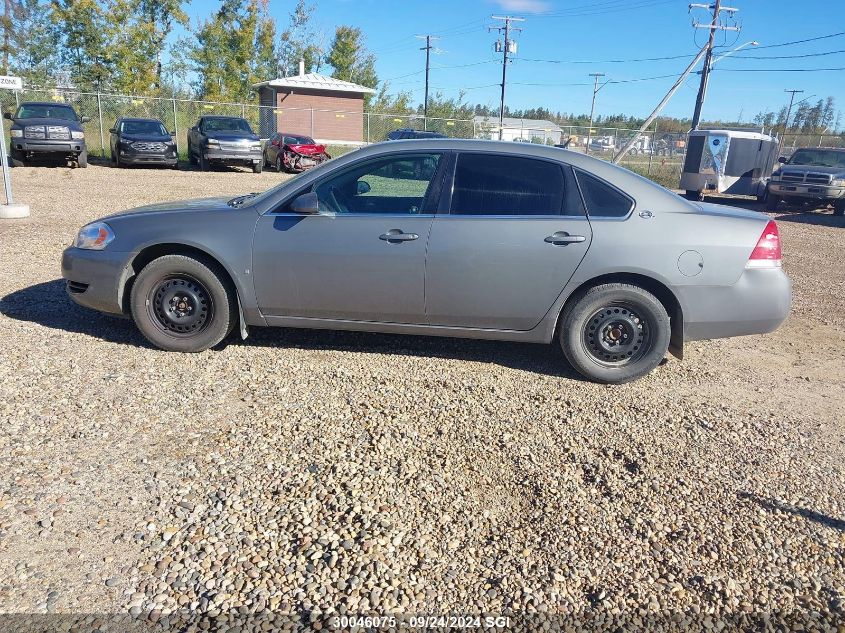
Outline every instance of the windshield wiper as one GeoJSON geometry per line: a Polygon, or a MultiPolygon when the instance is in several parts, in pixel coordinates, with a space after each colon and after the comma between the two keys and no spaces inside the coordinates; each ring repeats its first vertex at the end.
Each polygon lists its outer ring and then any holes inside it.
{"type": "Polygon", "coordinates": [[[251,193],[236,197],[228,201],[228,205],[233,207],[237,207],[242,205],[248,200],[260,194],[257,192],[253,192],[251,193]]]}

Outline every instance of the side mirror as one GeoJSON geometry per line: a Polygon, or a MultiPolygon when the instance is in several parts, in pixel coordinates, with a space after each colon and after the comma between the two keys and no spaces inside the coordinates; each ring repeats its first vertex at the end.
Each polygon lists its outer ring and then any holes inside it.
{"type": "Polygon", "coordinates": [[[110,128],[109,131],[112,134],[116,134],[117,132],[115,128],[110,128]]]}
{"type": "Polygon", "coordinates": [[[91,121],[90,117],[84,116],[82,116],[80,120],[81,123],[86,123],[91,121]]]}
{"type": "Polygon", "coordinates": [[[175,131],[172,131],[168,134],[173,138],[175,138],[177,135],[175,131]]]}
{"type": "Polygon", "coordinates": [[[787,162],[787,158],[782,156],[778,158],[778,163],[784,164],[787,162]]]}
{"type": "Polygon", "coordinates": [[[291,204],[290,208],[292,212],[305,215],[315,215],[319,213],[319,202],[317,194],[313,192],[308,192],[297,197],[291,204]]]}
{"type": "Polygon", "coordinates": [[[13,118],[11,114],[12,113],[6,112],[3,114],[3,118],[11,121],[13,118]]]}
{"type": "Polygon", "coordinates": [[[358,195],[367,194],[371,189],[371,187],[368,182],[361,180],[357,182],[356,190],[358,195]]]}

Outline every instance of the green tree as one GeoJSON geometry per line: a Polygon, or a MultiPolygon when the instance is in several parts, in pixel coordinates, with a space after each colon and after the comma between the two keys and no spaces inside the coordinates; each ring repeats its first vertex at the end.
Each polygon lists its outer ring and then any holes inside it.
{"type": "Polygon", "coordinates": [[[198,76],[196,84],[199,95],[207,100],[244,100],[249,97],[251,86],[257,79],[254,74],[253,58],[259,14],[256,0],[223,0],[219,10],[202,24],[196,34],[196,42],[192,47],[189,55],[198,76]]]}
{"type": "Polygon", "coordinates": [[[288,27],[280,34],[278,50],[278,76],[289,76],[297,73],[300,59],[304,59],[306,73],[317,72],[321,64],[324,53],[320,35],[313,28],[311,22],[315,7],[306,0],[298,0],[293,12],[289,15],[288,27]]]}
{"type": "Polygon", "coordinates": [[[7,71],[22,77],[28,86],[48,86],[54,84],[54,72],[57,65],[58,34],[52,25],[51,12],[51,5],[40,0],[16,0],[11,23],[12,31],[9,66],[7,71]]]}
{"type": "Polygon", "coordinates": [[[332,76],[339,79],[356,83],[372,88],[377,86],[378,80],[375,68],[375,56],[367,51],[364,42],[363,34],[359,28],[341,25],[336,28],[334,40],[326,60],[333,68],[332,76]]]}
{"type": "Polygon", "coordinates": [[[69,71],[73,84],[79,88],[90,89],[109,78],[111,71],[109,60],[105,56],[107,45],[107,22],[104,6],[94,0],[53,0],[51,15],[54,28],[60,35],[60,46],[59,59],[69,71]]]}
{"type": "Polygon", "coordinates": [[[279,65],[279,57],[276,42],[276,22],[269,14],[269,0],[262,0],[260,13],[258,17],[255,39],[254,69],[253,74],[260,81],[276,78],[279,65]]]}

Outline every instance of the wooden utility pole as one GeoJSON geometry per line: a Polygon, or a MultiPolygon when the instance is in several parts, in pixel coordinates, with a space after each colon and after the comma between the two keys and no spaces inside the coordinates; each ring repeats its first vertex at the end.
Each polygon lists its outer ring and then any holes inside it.
{"type": "Polygon", "coordinates": [[[496,52],[503,52],[501,90],[499,120],[499,140],[503,139],[503,124],[505,100],[506,74],[509,57],[509,53],[516,53],[517,48],[516,42],[510,39],[510,35],[513,30],[519,32],[523,29],[510,26],[513,21],[523,22],[525,18],[508,16],[491,16],[493,19],[505,22],[503,27],[488,27],[488,30],[496,30],[504,34],[504,43],[496,41],[496,52]]]}
{"type": "Polygon", "coordinates": [[[425,72],[425,83],[424,106],[424,130],[427,129],[428,108],[429,92],[430,53],[433,48],[431,43],[433,39],[440,39],[431,35],[418,35],[417,38],[421,39],[425,39],[426,45],[420,49],[426,51],[425,72]]]}
{"type": "Polygon", "coordinates": [[[608,83],[606,80],[600,87],[598,84],[599,78],[606,75],[603,73],[589,73],[594,79],[594,87],[593,91],[590,115],[587,139],[585,147],[585,153],[589,154],[589,147],[591,139],[596,97],[598,91],[608,83]]]}
{"type": "Polygon", "coordinates": [[[709,35],[702,73],[691,126],[692,131],[698,129],[708,84],[709,74],[711,69],[714,40],[717,31],[740,31],[739,27],[719,24],[720,13],[724,11],[733,14],[739,10],[733,7],[721,7],[721,0],[716,0],[712,5],[690,4],[688,8],[712,9],[713,13],[711,21],[709,25],[693,22],[693,28],[709,28],[709,35]]]}

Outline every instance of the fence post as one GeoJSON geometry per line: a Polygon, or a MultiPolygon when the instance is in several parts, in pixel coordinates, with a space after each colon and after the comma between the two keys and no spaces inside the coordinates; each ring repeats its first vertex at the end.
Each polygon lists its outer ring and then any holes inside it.
{"type": "Polygon", "coordinates": [[[97,95],[97,99],[98,113],[100,133],[101,151],[101,157],[105,158],[104,137],[103,120],[101,100],[101,96],[100,91],[98,85],[97,95]]]}
{"type": "Polygon", "coordinates": [[[653,132],[649,144],[649,158],[647,170],[647,176],[650,176],[651,172],[652,163],[653,155],[655,150],[654,146],[655,136],[653,132]]]}
{"type": "Polygon", "coordinates": [[[20,104],[20,95],[18,90],[14,91],[15,96],[16,106],[17,108],[20,104]]]}
{"type": "Polygon", "coordinates": [[[173,128],[174,135],[174,139],[177,145],[177,158],[178,156],[178,128],[177,113],[176,102],[175,97],[171,99],[172,103],[172,107],[174,123],[173,128]]]}
{"type": "Polygon", "coordinates": [[[242,103],[241,105],[242,107],[242,117],[240,118],[245,118],[245,104],[242,103]]]}
{"type": "Polygon", "coordinates": [[[369,145],[370,141],[370,114],[368,111],[366,114],[366,141],[369,145]]]}
{"type": "Polygon", "coordinates": [[[314,107],[310,108],[310,123],[311,135],[312,139],[315,135],[314,116],[314,115],[314,107]]]}

